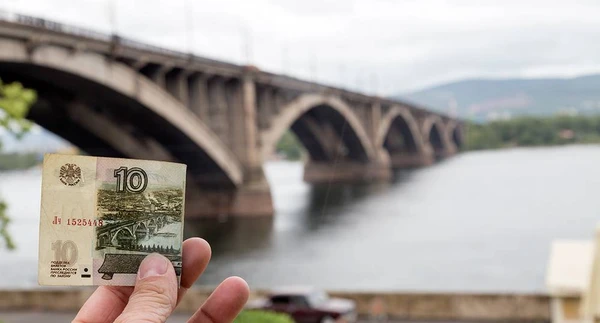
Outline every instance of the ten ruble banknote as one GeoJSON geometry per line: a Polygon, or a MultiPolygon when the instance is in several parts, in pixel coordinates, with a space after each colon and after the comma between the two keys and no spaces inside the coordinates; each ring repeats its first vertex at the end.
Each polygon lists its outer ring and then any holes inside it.
{"type": "Polygon", "coordinates": [[[127,159],[48,154],[44,158],[42,178],[42,194],[40,223],[38,280],[41,285],[106,285],[133,286],[138,268],[144,257],[153,252],[158,252],[171,260],[177,274],[181,275],[184,206],[186,179],[186,165],[177,163],[127,159]]]}

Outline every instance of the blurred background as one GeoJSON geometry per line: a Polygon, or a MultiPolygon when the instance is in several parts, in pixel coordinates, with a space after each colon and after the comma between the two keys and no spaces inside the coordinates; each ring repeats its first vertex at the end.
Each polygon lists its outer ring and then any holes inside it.
{"type": "Polygon", "coordinates": [[[447,293],[547,293],[546,274],[552,240],[591,238],[600,208],[600,59],[599,26],[600,4],[595,1],[435,1],[342,1],[80,0],[3,0],[0,4],[0,142],[0,230],[0,234],[13,238],[14,251],[0,244],[0,290],[37,289],[37,257],[42,154],[52,152],[180,161],[190,168],[185,235],[205,237],[213,246],[213,260],[197,284],[212,287],[230,275],[240,275],[256,290],[299,285],[334,291],[447,293]]]}

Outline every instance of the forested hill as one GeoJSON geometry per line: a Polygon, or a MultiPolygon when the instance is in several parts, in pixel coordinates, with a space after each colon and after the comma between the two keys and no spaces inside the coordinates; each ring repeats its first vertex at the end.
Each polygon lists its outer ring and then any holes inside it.
{"type": "Polygon", "coordinates": [[[553,78],[541,79],[472,79],[449,83],[424,89],[416,92],[394,96],[395,98],[402,99],[420,104],[445,113],[455,113],[459,117],[480,121],[524,115],[550,115],[559,113],[576,114],[600,114],[600,74],[566,79],[553,78]]]}

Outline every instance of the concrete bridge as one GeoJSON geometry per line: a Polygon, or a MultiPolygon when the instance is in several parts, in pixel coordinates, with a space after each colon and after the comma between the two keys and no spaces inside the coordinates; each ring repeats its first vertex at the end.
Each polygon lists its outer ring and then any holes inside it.
{"type": "Polygon", "coordinates": [[[407,103],[362,94],[261,71],[251,66],[240,66],[146,45],[129,40],[26,16],[13,15],[0,20],[0,77],[6,81],[16,80],[38,91],[39,100],[30,113],[30,119],[66,139],[90,154],[183,162],[188,165],[186,216],[225,214],[249,216],[273,214],[273,209],[269,187],[262,170],[262,163],[271,156],[280,137],[291,128],[311,156],[305,167],[304,179],[311,182],[380,180],[390,178],[392,168],[423,166],[455,153],[462,142],[462,122],[407,103]]]}
{"type": "Polygon", "coordinates": [[[114,246],[135,245],[135,242],[145,237],[154,235],[159,230],[167,224],[168,224],[169,220],[167,215],[156,214],[144,219],[128,221],[115,224],[110,224],[97,228],[97,248],[101,248],[109,246],[114,246]]]}

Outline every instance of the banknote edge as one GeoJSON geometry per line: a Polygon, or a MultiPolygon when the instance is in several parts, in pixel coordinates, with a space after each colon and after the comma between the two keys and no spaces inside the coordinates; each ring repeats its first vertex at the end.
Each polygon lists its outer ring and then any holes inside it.
{"type": "MultiPolygon", "coordinates": [[[[43,162],[42,163],[40,195],[40,205],[39,228],[39,236],[43,235],[42,234],[42,218],[44,210],[43,206],[44,196],[44,182],[45,184],[44,170],[47,163],[49,162],[50,154],[44,154],[43,162]]],[[[38,238],[38,267],[37,272],[38,278],[37,276],[38,285],[43,286],[47,286],[49,285],[42,281],[41,269],[42,267],[40,261],[42,258],[42,239],[38,238]]]]}
{"type": "Polygon", "coordinates": [[[122,160],[138,161],[143,162],[147,162],[178,165],[184,166],[184,171],[187,172],[187,164],[179,162],[148,159],[131,158],[125,157],[111,157],[97,156],[75,155],[68,154],[52,153],[44,153],[44,160],[49,156],[70,156],[78,158],[99,159],[122,160]]]}

